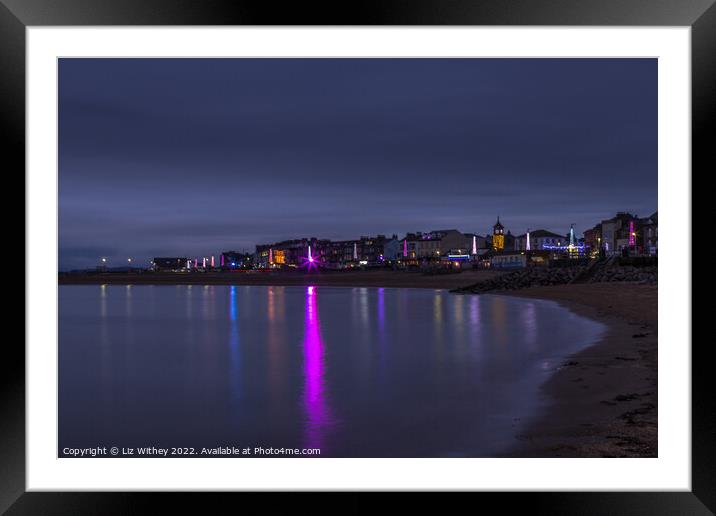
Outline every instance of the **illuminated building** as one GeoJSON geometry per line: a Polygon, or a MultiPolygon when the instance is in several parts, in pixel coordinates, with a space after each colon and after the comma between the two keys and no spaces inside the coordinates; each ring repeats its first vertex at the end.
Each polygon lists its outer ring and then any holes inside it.
{"type": "Polygon", "coordinates": [[[505,248],[505,241],[504,228],[500,221],[498,216],[496,224],[493,226],[492,243],[492,248],[495,250],[500,251],[505,248]]]}
{"type": "Polygon", "coordinates": [[[358,240],[354,240],[332,241],[326,240],[319,243],[322,256],[322,266],[324,267],[337,269],[346,267],[359,262],[358,240]]]}
{"type": "Polygon", "coordinates": [[[376,236],[362,236],[358,239],[335,241],[326,239],[306,238],[259,245],[256,246],[255,261],[256,266],[260,268],[275,267],[300,267],[311,257],[320,268],[337,269],[348,268],[362,265],[381,266],[400,258],[400,242],[395,234],[390,237],[380,234],[376,236]]]}
{"type": "Polygon", "coordinates": [[[221,257],[221,265],[222,269],[234,270],[235,269],[245,269],[251,267],[253,263],[253,259],[252,254],[244,252],[226,251],[228,252],[222,252],[221,257]]]}
{"type": "Polygon", "coordinates": [[[526,268],[528,258],[526,254],[522,252],[506,252],[493,255],[490,259],[491,264],[491,268],[501,269],[526,268]]]}
{"type": "MultiPolygon", "coordinates": [[[[263,244],[257,245],[254,260],[256,266],[260,268],[277,267],[296,267],[301,265],[308,255],[307,248],[312,244],[315,249],[316,239],[300,239],[284,241],[268,244],[263,244]]],[[[314,256],[319,255],[314,252],[314,256]]]]}
{"type": "Polygon", "coordinates": [[[403,254],[401,258],[409,261],[413,260],[428,261],[439,261],[442,256],[446,255],[452,250],[464,250],[465,254],[471,248],[471,239],[457,230],[453,229],[426,232],[408,233],[402,242],[403,254]]]}
{"type": "Polygon", "coordinates": [[[152,261],[152,268],[156,271],[184,271],[188,269],[188,264],[191,263],[189,259],[185,257],[154,257],[152,261]]]}
{"type": "Polygon", "coordinates": [[[285,250],[277,249],[276,251],[272,253],[272,263],[277,265],[281,265],[286,264],[286,252],[285,250]]]}
{"type": "Polygon", "coordinates": [[[593,228],[587,229],[583,231],[585,246],[589,249],[592,256],[595,257],[599,254],[599,251],[601,247],[601,226],[599,225],[593,228]]]}
{"type": "Polygon", "coordinates": [[[370,264],[381,264],[387,261],[391,261],[395,260],[400,252],[400,244],[396,234],[389,238],[384,235],[378,235],[375,237],[365,236],[361,236],[357,244],[358,255],[359,261],[364,261],[370,264]]]}
{"type": "MultiPolygon", "coordinates": [[[[654,212],[651,216],[640,220],[641,234],[641,241],[644,255],[645,254],[654,256],[658,254],[658,212],[654,212]]],[[[637,238],[637,242],[639,242],[639,238],[637,238]]],[[[639,237],[638,232],[636,237],[639,237]]]]}
{"type": "Polygon", "coordinates": [[[382,265],[397,258],[400,253],[400,243],[395,234],[390,238],[380,234],[374,237],[368,236],[361,236],[358,240],[338,241],[319,241],[318,245],[323,256],[322,265],[331,268],[341,268],[359,265],[382,265]]]}
{"type": "Polygon", "coordinates": [[[637,252],[637,236],[639,229],[634,223],[637,217],[627,212],[618,212],[615,217],[601,221],[601,246],[608,255],[617,254],[628,251],[637,252]],[[630,245],[633,239],[634,245],[630,245]]]}
{"type": "Polygon", "coordinates": [[[550,247],[566,245],[568,240],[563,236],[543,229],[538,229],[525,234],[516,236],[514,242],[514,250],[522,251],[531,250],[539,250],[546,249],[550,247]],[[528,234],[529,236],[529,250],[527,244],[528,234]]]}

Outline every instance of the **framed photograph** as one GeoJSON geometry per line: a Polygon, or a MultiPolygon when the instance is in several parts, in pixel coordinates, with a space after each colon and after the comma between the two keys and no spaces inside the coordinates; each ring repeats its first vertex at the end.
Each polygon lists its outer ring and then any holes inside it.
{"type": "Polygon", "coordinates": [[[707,167],[716,56],[716,9],[710,0],[646,5],[640,2],[370,2],[351,15],[312,7],[272,10],[245,3],[108,2],[99,6],[73,0],[62,2],[1,0],[2,112],[16,176],[25,167],[25,342],[8,341],[14,357],[4,361],[0,508],[9,514],[127,512],[156,491],[417,491],[526,492],[518,503],[552,514],[592,513],[711,514],[714,508],[712,380],[691,341],[692,167],[707,167]]]}

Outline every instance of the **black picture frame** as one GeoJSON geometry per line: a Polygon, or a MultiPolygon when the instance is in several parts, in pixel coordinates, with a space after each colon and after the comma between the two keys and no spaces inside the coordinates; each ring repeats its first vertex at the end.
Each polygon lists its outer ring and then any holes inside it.
{"type": "MultiPolygon", "coordinates": [[[[0,108],[5,155],[6,175],[24,176],[25,154],[25,31],[27,26],[98,25],[463,25],[690,26],[692,33],[692,171],[713,169],[712,146],[715,113],[713,100],[716,93],[716,5],[713,0],[381,0],[330,4],[294,2],[283,5],[235,0],[0,0],[0,108]]],[[[652,493],[484,493],[483,500],[496,501],[504,512],[518,505],[531,511],[559,514],[712,514],[716,509],[713,438],[716,434],[713,397],[714,383],[704,347],[692,347],[692,492],[652,493]]],[[[170,503],[165,493],[25,493],[25,352],[20,340],[6,339],[0,369],[0,511],[9,514],[91,514],[139,512],[151,502],[170,503]]],[[[183,493],[176,496],[183,509],[207,511],[208,496],[183,493]]],[[[235,494],[226,493],[211,501],[222,503],[235,494]]],[[[362,498],[343,506],[349,510],[364,502],[362,498]]]]}

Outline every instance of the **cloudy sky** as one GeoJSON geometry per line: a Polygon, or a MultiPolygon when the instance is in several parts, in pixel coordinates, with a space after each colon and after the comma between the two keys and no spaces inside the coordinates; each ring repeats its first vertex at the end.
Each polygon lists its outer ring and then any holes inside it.
{"type": "Polygon", "coordinates": [[[61,59],[59,69],[60,270],[95,266],[104,255],[113,264],[148,263],[152,256],[204,256],[227,250],[252,250],[256,243],[311,236],[339,239],[450,228],[483,234],[490,232],[496,216],[515,234],[540,227],[565,234],[573,222],[578,233],[620,210],[647,216],[657,209],[657,61],[653,59],[61,59]]]}

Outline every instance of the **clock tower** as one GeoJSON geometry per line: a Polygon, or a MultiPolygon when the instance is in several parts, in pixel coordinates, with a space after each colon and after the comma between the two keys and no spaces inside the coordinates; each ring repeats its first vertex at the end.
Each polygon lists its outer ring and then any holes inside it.
{"type": "Polygon", "coordinates": [[[496,224],[493,227],[492,244],[493,250],[503,250],[505,241],[504,232],[504,228],[500,221],[498,216],[496,224]]]}

